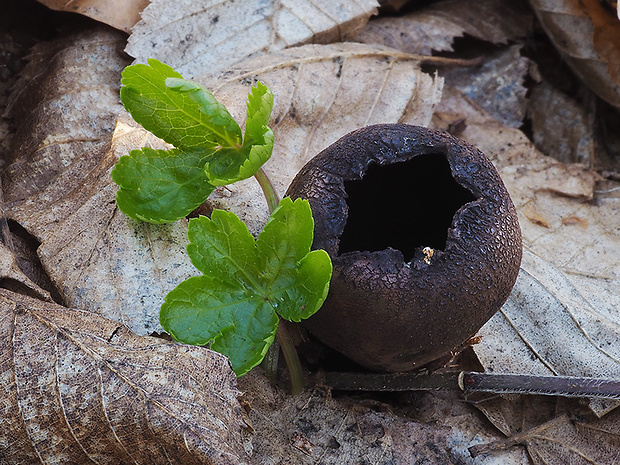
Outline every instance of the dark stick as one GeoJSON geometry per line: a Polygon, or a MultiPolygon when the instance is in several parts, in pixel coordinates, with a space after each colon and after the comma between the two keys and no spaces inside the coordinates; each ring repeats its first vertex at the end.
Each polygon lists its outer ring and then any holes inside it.
{"type": "Polygon", "coordinates": [[[575,377],[559,376],[544,376],[467,372],[435,374],[414,374],[408,373],[382,374],[326,372],[324,376],[326,384],[336,390],[363,391],[401,391],[424,390],[455,390],[459,389],[465,393],[480,392],[488,392],[498,394],[529,394],[571,397],[590,397],[616,399],[620,399],[620,380],[575,377]]]}

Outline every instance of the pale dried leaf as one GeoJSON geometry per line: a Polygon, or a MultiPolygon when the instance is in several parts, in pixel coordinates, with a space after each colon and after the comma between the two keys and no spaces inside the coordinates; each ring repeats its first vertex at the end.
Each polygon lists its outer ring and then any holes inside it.
{"type": "Polygon", "coordinates": [[[436,2],[425,8],[402,16],[380,18],[373,20],[355,36],[353,40],[370,44],[380,44],[395,48],[405,52],[417,54],[430,54],[434,51],[453,51],[452,45],[455,38],[467,35],[496,44],[504,44],[526,36],[532,28],[533,20],[530,10],[521,3],[510,0],[447,0],[449,1],[436,2]]]}
{"type": "Polygon", "coordinates": [[[117,210],[115,200],[116,187],[108,174],[119,156],[127,153],[110,151],[111,137],[117,114],[122,109],[118,97],[121,70],[127,63],[118,50],[123,41],[121,34],[99,31],[40,47],[26,70],[27,75],[36,76],[18,89],[12,112],[21,129],[16,139],[15,157],[5,170],[5,194],[7,214],[34,235],[41,244],[38,251],[41,262],[67,305],[94,311],[125,324],[140,335],[160,331],[158,311],[164,296],[180,282],[196,272],[185,253],[186,222],[155,226],[131,220],[117,210]]]}
{"type": "Polygon", "coordinates": [[[28,463],[173,464],[237,464],[243,461],[242,415],[237,398],[236,379],[225,356],[203,348],[170,343],[156,338],[136,336],[123,326],[89,312],[71,309],[25,297],[0,289],[1,366],[3,398],[1,416],[3,426],[0,432],[0,457],[12,463],[28,463]]]}
{"type": "Polygon", "coordinates": [[[206,73],[217,74],[248,57],[262,55],[289,47],[309,43],[328,43],[346,40],[366,23],[379,4],[374,0],[344,0],[336,2],[329,0],[246,0],[242,2],[231,0],[154,0],[143,12],[142,21],[137,24],[129,39],[126,51],[139,62],[144,62],[149,58],[156,58],[172,66],[188,79],[206,73]]]}
{"type": "Polygon", "coordinates": [[[54,222],[75,209],[75,204],[61,204],[60,199],[82,186],[84,180],[101,162],[110,141],[117,113],[121,110],[118,94],[121,69],[129,63],[118,52],[124,41],[123,34],[107,29],[98,29],[50,43],[42,43],[35,47],[12,95],[7,112],[18,129],[13,141],[12,152],[3,174],[4,201],[8,216],[14,218],[40,239],[42,234],[56,225],[39,220],[35,213],[54,210],[54,222]],[[31,221],[22,224],[22,216],[30,217],[31,221]]]}
{"type": "MultiPolygon", "coordinates": [[[[614,190],[595,194],[594,188],[599,176],[578,165],[564,165],[539,153],[520,131],[504,127],[458,93],[447,88],[434,124],[442,126],[453,119],[466,118],[467,127],[461,136],[482,149],[495,163],[519,212],[525,248],[521,274],[507,303],[480,331],[484,341],[474,348],[484,366],[497,372],[609,377],[620,377],[620,353],[617,342],[620,335],[620,320],[617,310],[620,306],[620,268],[618,257],[620,246],[620,229],[618,225],[620,202],[614,190]]],[[[600,414],[605,413],[607,406],[600,405],[593,408],[600,414]]]]}
{"type": "MultiPolygon", "coordinates": [[[[349,43],[325,45],[310,45],[289,49],[243,63],[223,75],[221,79],[206,80],[205,84],[225,103],[235,117],[242,121],[245,111],[244,100],[253,82],[259,80],[270,86],[274,93],[275,104],[271,121],[275,136],[274,153],[264,168],[280,195],[284,195],[291,181],[304,164],[326,147],[350,131],[370,124],[396,122],[424,125],[429,123],[435,105],[441,95],[442,79],[420,72],[418,57],[405,54],[383,47],[349,43]]],[[[252,232],[259,233],[269,213],[260,188],[253,178],[230,186],[224,191],[217,191],[208,199],[213,207],[231,209],[244,220],[252,232]]]]}
{"type": "Polygon", "coordinates": [[[615,107],[620,109],[620,23],[613,16],[598,0],[529,0],[549,37],[576,74],[600,97],[615,107]]]}
{"type": "MultiPolygon", "coordinates": [[[[613,412],[602,419],[593,419],[579,414],[550,412],[551,403],[546,401],[544,406],[539,401],[525,404],[517,403],[516,408],[509,409],[515,423],[520,422],[516,431],[505,440],[473,447],[470,450],[475,457],[481,454],[495,454],[517,445],[525,445],[534,465],[562,465],[566,464],[585,465],[609,465],[617,463],[620,458],[619,448],[620,444],[620,410],[613,412]],[[540,408],[551,417],[548,421],[532,424],[531,414],[538,416],[540,408]]],[[[560,412],[568,409],[561,403],[555,406],[560,412]]]]}
{"type": "Polygon", "coordinates": [[[124,31],[128,33],[131,29],[140,19],[140,13],[148,4],[150,0],[70,0],[37,0],[41,3],[50,8],[55,10],[79,13],[95,20],[124,31]]]}

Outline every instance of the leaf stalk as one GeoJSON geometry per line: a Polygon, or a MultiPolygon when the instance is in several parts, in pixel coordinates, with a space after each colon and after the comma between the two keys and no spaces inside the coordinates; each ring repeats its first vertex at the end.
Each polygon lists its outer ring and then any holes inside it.
{"type": "Polygon", "coordinates": [[[278,205],[280,201],[279,197],[271,181],[265,172],[262,167],[254,175],[262,190],[267,202],[269,213],[272,214],[275,209],[278,205]]]}
{"type": "Polygon", "coordinates": [[[303,391],[305,385],[304,376],[299,357],[296,349],[287,327],[288,323],[286,320],[280,319],[279,325],[276,333],[276,337],[282,350],[289,372],[291,383],[291,394],[295,395],[303,391]]]}

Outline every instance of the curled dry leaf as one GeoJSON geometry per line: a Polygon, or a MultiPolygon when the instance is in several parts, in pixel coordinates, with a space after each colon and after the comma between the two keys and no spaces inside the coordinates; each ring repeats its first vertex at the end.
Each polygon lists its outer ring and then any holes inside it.
{"type": "Polygon", "coordinates": [[[606,465],[615,463],[617,458],[617,445],[620,439],[620,408],[600,419],[585,411],[578,400],[540,396],[528,396],[506,397],[494,396],[486,399],[479,399],[475,404],[496,427],[506,435],[505,439],[489,443],[482,443],[469,448],[470,453],[477,458],[492,455],[496,455],[502,451],[514,449],[518,446],[524,446],[535,465],[593,464],[606,465]]]}
{"type": "Polygon", "coordinates": [[[532,64],[529,59],[521,55],[521,45],[513,45],[485,55],[483,63],[477,67],[458,67],[440,70],[440,74],[445,80],[446,84],[454,87],[461,91],[466,97],[474,101],[490,114],[495,119],[509,127],[520,127],[523,123],[527,106],[527,90],[524,84],[532,64]]]}
{"type": "MultiPolygon", "coordinates": [[[[519,130],[504,127],[457,92],[446,88],[434,123],[442,125],[453,119],[467,118],[467,127],[461,136],[479,147],[494,161],[519,213],[525,248],[521,272],[514,289],[506,304],[481,330],[482,340],[474,349],[484,366],[497,372],[605,377],[620,378],[620,352],[616,342],[620,336],[620,321],[617,310],[620,305],[620,268],[617,261],[617,252],[620,248],[620,234],[617,223],[620,205],[613,189],[596,194],[594,189],[599,176],[579,165],[565,165],[540,154],[519,130]],[[579,218],[586,228],[564,220],[570,217],[579,218]]],[[[591,404],[597,413],[603,414],[608,407],[591,404]]]]}
{"type": "Polygon", "coordinates": [[[0,241],[0,282],[3,288],[8,288],[12,287],[16,290],[21,290],[48,301],[52,300],[49,292],[42,288],[25,274],[20,266],[16,255],[10,247],[0,241]]]}
{"type": "Polygon", "coordinates": [[[157,226],[131,220],[117,210],[115,200],[116,187],[108,174],[119,156],[109,150],[117,113],[121,111],[118,95],[120,72],[127,62],[119,51],[123,43],[123,34],[100,30],[42,46],[37,49],[25,71],[26,75],[14,97],[11,114],[20,129],[15,139],[14,156],[5,171],[6,215],[20,224],[40,242],[38,252],[42,265],[67,305],[98,312],[125,324],[140,335],[159,331],[158,310],[165,294],[183,280],[196,273],[185,252],[186,222],[157,226]]]}
{"type": "Polygon", "coordinates": [[[593,112],[589,111],[577,101],[546,82],[542,82],[534,87],[531,91],[528,107],[528,115],[531,125],[533,140],[540,151],[564,163],[582,163],[589,167],[593,168],[598,165],[597,154],[597,143],[594,130],[595,124],[593,112]]]}
{"type": "Polygon", "coordinates": [[[13,463],[76,463],[127,464],[131,463],[172,464],[237,464],[244,460],[241,411],[237,398],[236,379],[226,357],[204,348],[181,345],[149,337],[137,337],[122,325],[89,312],[65,308],[0,289],[0,324],[2,341],[0,359],[2,378],[2,429],[0,433],[0,459],[13,463]]]}
{"type": "Polygon", "coordinates": [[[436,2],[425,8],[403,16],[378,18],[369,22],[353,39],[359,42],[389,46],[407,53],[428,55],[435,51],[453,51],[452,45],[455,38],[467,35],[496,44],[505,44],[518,38],[525,37],[531,29],[533,22],[531,12],[521,4],[512,0],[450,0],[448,1],[436,2]]]}
{"type": "Polygon", "coordinates": [[[147,58],[155,58],[172,66],[186,78],[193,78],[206,72],[216,74],[249,57],[276,51],[289,47],[309,43],[326,43],[342,41],[361,28],[376,11],[378,4],[376,0],[346,0],[335,2],[328,0],[284,0],[245,0],[241,2],[230,0],[184,0],[178,1],[154,0],[142,13],[142,21],[137,24],[129,39],[126,51],[139,62],[145,62],[147,58]]]}
{"type": "Polygon", "coordinates": [[[620,108],[620,22],[614,17],[613,12],[597,0],[529,0],[549,37],[576,74],[601,98],[617,108],[620,108]]]}
{"type": "Polygon", "coordinates": [[[84,178],[93,172],[105,156],[114,127],[116,115],[121,109],[118,94],[121,69],[129,63],[117,52],[124,42],[123,34],[106,29],[99,29],[49,43],[42,43],[35,47],[11,97],[7,111],[18,129],[13,141],[12,152],[3,173],[4,200],[7,215],[18,222],[40,240],[54,229],[58,221],[76,209],[75,202],[62,201],[83,185],[84,178]],[[50,216],[46,222],[37,215],[46,210],[50,216]]]}
{"type": "Polygon", "coordinates": [[[79,13],[95,20],[126,32],[130,32],[131,28],[140,20],[140,13],[148,4],[150,0],[75,0],[71,1],[63,0],[37,0],[41,3],[50,8],[55,10],[79,13]]]}

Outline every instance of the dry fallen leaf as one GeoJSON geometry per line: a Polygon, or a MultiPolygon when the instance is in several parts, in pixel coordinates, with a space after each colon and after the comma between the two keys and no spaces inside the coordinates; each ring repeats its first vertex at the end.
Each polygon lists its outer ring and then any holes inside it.
{"type": "Polygon", "coordinates": [[[528,77],[532,62],[521,54],[522,45],[512,45],[486,54],[483,63],[477,67],[455,67],[441,70],[440,74],[448,85],[455,87],[463,93],[465,97],[474,101],[490,114],[495,119],[506,126],[517,128],[521,126],[526,115],[527,103],[526,95],[528,90],[523,83],[528,77]]]}
{"type": "MultiPolygon", "coordinates": [[[[401,53],[389,48],[350,43],[324,45],[309,45],[285,50],[244,62],[227,72],[219,79],[205,79],[205,83],[239,120],[243,119],[245,111],[244,100],[254,80],[260,80],[274,91],[275,104],[270,123],[275,135],[274,154],[264,167],[280,195],[284,195],[291,181],[306,162],[343,135],[357,128],[376,123],[395,122],[425,125],[430,121],[433,109],[441,94],[442,80],[422,72],[419,68],[419,57],[401,53]]],[[[269,215],[260,187],[253,178],[230,186],[224,191],[216,191],[209,200],[213,207],[232,210],[244,220],[253,233],[259,232],[269,215]]]]}
{"type": "Polygon", "coordinates": [[[139,62],[145,62],[147,58],[156,58],[170,65],[187,78],[193,78],[204,73],[217,74],[248,57],[266,54],[288,47],[310,43],[326,43],[342,41],[361,28],[376,11],[378,4],[376,0],[344,0],[336,2],[329,0],[246,0],[239,2],[232,0],[183,0],[172,2],[165,0],[154,0],[142,13],[142,19],[133,30],[125,50],[139,62]]]}
{"type": "Polygon", "coordinates": [[[42,264],[67,305],[98,312],[125,324],[138,334],[148,334],[159,330],[158,311],[164,296],[180,282],[196,272],[185,253],[186,224],[182,222],[160,226],[133,221],[118,211],[115,202],[116,187],[108,175],[118,156],[109,152],[116,115],[122,109],[118,96],[120,72],[128,62],[119,52],[123,35],[108,31],[97,31],[39,47],[25,71],[32,79],[23,80],[13,104],[14,121],[20,126],[15,142],[15,157],[5,171],[5,195],[7,216],[21,225],[40,242],[38,253],[42,264]]]}
{"type": "Polygon", "coordinates": [[[203,348],[171,343],[156,338],[136,336],[120,324],[88,312],[65,308],[0,289],[0,326],[1,330],[0,363],[2,394],[0,445],[0,460],[4,463],[98,463],[105,464],[238,464],[245,460],[242,431],[244,425],[237,397],[236,378],[225,356],[203,348]]]}
{"type": "Polygon", "coordinates": [[[533,26],[533,19],[530,11],[521,4],[512,0],[450,0],[433,3],[424,8],[402,16],[383,17],[373,20],[352,39],[359,42],[389,46],[408,53],[429,55],[434,51],[452,51],[454,39],[467,35],[496,44],[504,44],[526,36],[533,26]]]}
{"type": "Polygon", "coordinates": [[[542,82],[534,87],[531,91],[528,107],[528,115],[531,126],[533,141],[541,152],[565,163],[582,163],[591,168],[597,168],[597,143],[594,130],[595,124],[594,114],[572,98],[546,82],[542,82]]]}
{"type": "Polygon", "coordinates": [[[49,292],[41,287],[22,271],[16,255],[10,247],[0,241],[0,283],[2,288],[12,288],[35,296],[48,301],[52,300],[49,292]]]}
{"type": "MultiPolygon", "coordinates": [[[[579,165],[564,165],[540,154],[519,130],[504,127],[457,92],[446,87],[435,123],[441,125],[454,118],[466,118],[467,127],[461,136],[482,149],[495,163],[519,212],[525,248],[521,274],[507,303],[481,330],[482,340],[474,349],[486,369],[506,373],[554,374],[619,378],[620,374],[620,352],[616,343],[620,335],[620,319],[616,310],[620,307],[620,270],[617,252],[620,248],[620,230],[618,226],[620,203],[615,191],[595,193],[595,186],[601,177],[579,165]],[[580,218],[587,228],[564,223],[563,219],[572,216],[580,218]]],[[[592,404],[593,410],[602,415],[610,406],[592,404]]]]}
{"type": "Polygon", "coordinates": [[[71,1],[63,0],[38,0],[39,2],[52,9],[60,11],[75,12],[86,16],[98,21],[129,33],[131,29],[140,19],[140,13],[148,4],[150,0],[75,0],[71,1]]]}
{"type": "Polygon", "coordinates": [[[576,74],[601,98],[617,108],[620,108],[620,22],[597,0],[529,0],[547,34],[576,74]]]}
{"type": "Polygon", "coordinates": [[[12,95],[7,112],[18,129],[13,141],[12,152],[7,161],[3,175],[4,202],[7,216],[14,219],[40,240],[56,228],[56,223],[74,211],[82,199],[78,197],[70,201],[61,201],[83,186],[84,181],[101,162],[109,145],[117,114],[121,109],[118,92],[121,71],[129,62],[117,52],[124,40],[123,34],[107,29],[98,29],[53,42],[39,44],[29,56],[29,61],[12,95]],[[43,211],[49,215],[48,222],[39,217],[43,211]]]}
{"type": "Polygon", "coordinates": [[[475,404],[508,438],[492,443],[476,445],[470,448],[472,455],[477,458],[484,454],[494,455],[500,452],[521,445],[526,447],[534,465],[549,465],[580,464],[608,465],[618,463],[618,446],[620,442],[620,410],[615,411],[600,419],[596,418],[584,411],[575,400],[530,396],[522,396],[511,399],[496,397],[479,401],[475,404]]]}

